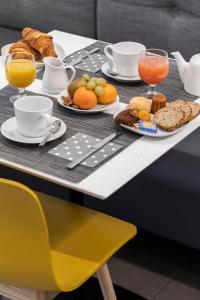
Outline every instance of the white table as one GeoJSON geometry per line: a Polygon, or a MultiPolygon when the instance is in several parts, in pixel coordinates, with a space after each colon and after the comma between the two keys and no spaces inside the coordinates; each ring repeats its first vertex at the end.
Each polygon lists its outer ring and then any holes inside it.
{"type": "MultiPolygon", "coordinates": [[[[0,163],[5,165],[45,179],[64,186],[73,190],[76,190],[85,194],[90,195],[103,200],[107,198],[115,192],[165,153],[197,128],[200,124],[200,116],[194,120],[187,124],[183,130],[172,136],[164,139],[159,139],[144,137],[139,139],[120,153],[106,163],[85,179],[79,183],[75,183],[55,177],[43,172],[39,172],[31,168],[28,168],[18,164],[5,160],[0,157],[0,163]]],[[[55,41],[60,44],[68,55],[72,54],[72,53],[90,45],[95,42],[95,40],[74,35],[54,30],[51,33],[55,41]]],[[[40,80],[36,80],[29,88],[29,90],[34,92],[43,93],[40,80]]],[[[2,88],[8,84],[4,75],[4,67],[0,63],[0,88],[2,88]]],[[[125,104],[119,102],[119,106],[113,110],[110,110],[109,113],[113,114],[116,110],[125,105],[125,104]]],[[[200,99],[195,100],[200,103],[200,99]]]]}

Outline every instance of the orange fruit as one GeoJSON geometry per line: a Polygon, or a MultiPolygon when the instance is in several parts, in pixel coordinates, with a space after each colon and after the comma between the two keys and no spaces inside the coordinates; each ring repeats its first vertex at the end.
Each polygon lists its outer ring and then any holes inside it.
{"type": "Polygon", "coordinates": [[[151,114],[149,112],[142,110],[138,112],[138,118],[141,120],[146,121],[150,121],[151,119],[151,114]]]}
{"type": "Polygon", "coordinates": [[[73,100],[74,104],[78,106],[79,108],[87,110],[93,107],[97,104],[97,97],[93,91],[91,90],[87,90],[86,87],[81,87],[77,89],[74,95],[73,100]]]}
{"type": "Polygon", "coordinates": [[[116,98],[117,94],[117,89],[112,85],[107,83],[105,87],[105,91],[103,95],[98,97],[98,103],[103,104],[109,104],[114,102],[116,98]]]}

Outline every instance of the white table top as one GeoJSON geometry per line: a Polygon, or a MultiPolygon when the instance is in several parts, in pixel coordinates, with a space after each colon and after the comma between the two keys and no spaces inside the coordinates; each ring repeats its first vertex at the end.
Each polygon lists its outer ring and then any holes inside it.
{"type": "MultiPolygon", "coordinates": [[[[52,176],[46,173],[40,172],[30,168],[25,167],[19,164],[13,163],[0,158],[0,163],[9,166],[56,183],[79,191],[103,200],[107,198],[120,188],[169,150],[197,128],[200,124],[200,116],[194,120],[187,124],[183,130],[172,136],[162,139],[157,139],[146,137],[142,137],[99,168],[89,176],[79,183],[75,183],[52,176]]],[[[65,51],[67,56],[95,42],[95,40],[74,35],[54,30],[51,33],[55,41],[61,45],[65,51]]],[[[29,88],[29,90],[40,93],[44,93],[41,89],[41,80],[36,80],[29,88]]],[[[0,64],[0,89],[7,85],[7,82],[4,73],[4,68],[2,64],[0,64]]],[[[112,114],[117,110],[126,104],[120,103],[116,109],[108,111],[112,114]]],[[[196,101],[200,103],[200,98],[196,101]]]]}

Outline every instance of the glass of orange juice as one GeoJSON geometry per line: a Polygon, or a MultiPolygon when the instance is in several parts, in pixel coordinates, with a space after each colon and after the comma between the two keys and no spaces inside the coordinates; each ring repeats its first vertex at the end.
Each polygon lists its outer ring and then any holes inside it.
{"type": "Polygon", "coordinates": [[[140,54],[139,65],[138,71],[141,78],[145,83],[149,84],[149,91],[144,94],[142,94],[148,98],[152,98],[157,92],[155,88],[157,84],[161,83],[162,82],[167,78],[169,71],[169,65],[168,54],[166,51],[159,49],[145,49],[147,50],[143,50],[140,54]]]}
{"type": "Polygon", "coordinates": [[[12,103],[19,98],[25,95],[25,88],[31,84],[32,84],[36,77],[36,69],[35,60],[32,54],[28,53],[24,52],[26,53],[13,53],[7,56],[5,67],[6,78],[10,84],[11,85],[18,88],[19,92],[17,95],[11,96],[9,100],[12,103]]]}

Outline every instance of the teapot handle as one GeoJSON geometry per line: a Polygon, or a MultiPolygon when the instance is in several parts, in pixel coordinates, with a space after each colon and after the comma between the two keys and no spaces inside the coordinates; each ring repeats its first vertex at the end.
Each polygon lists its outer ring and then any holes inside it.
{"type": "Polygon", "coordinates": [[[76,72],[75,68],[73,66],[69,65],[66,65],[64,66],[66,70],[69,69],[72,71],[72,74],[70,78],[69,77],[69,82],[70,82],[74,79],[76,72]]]}

